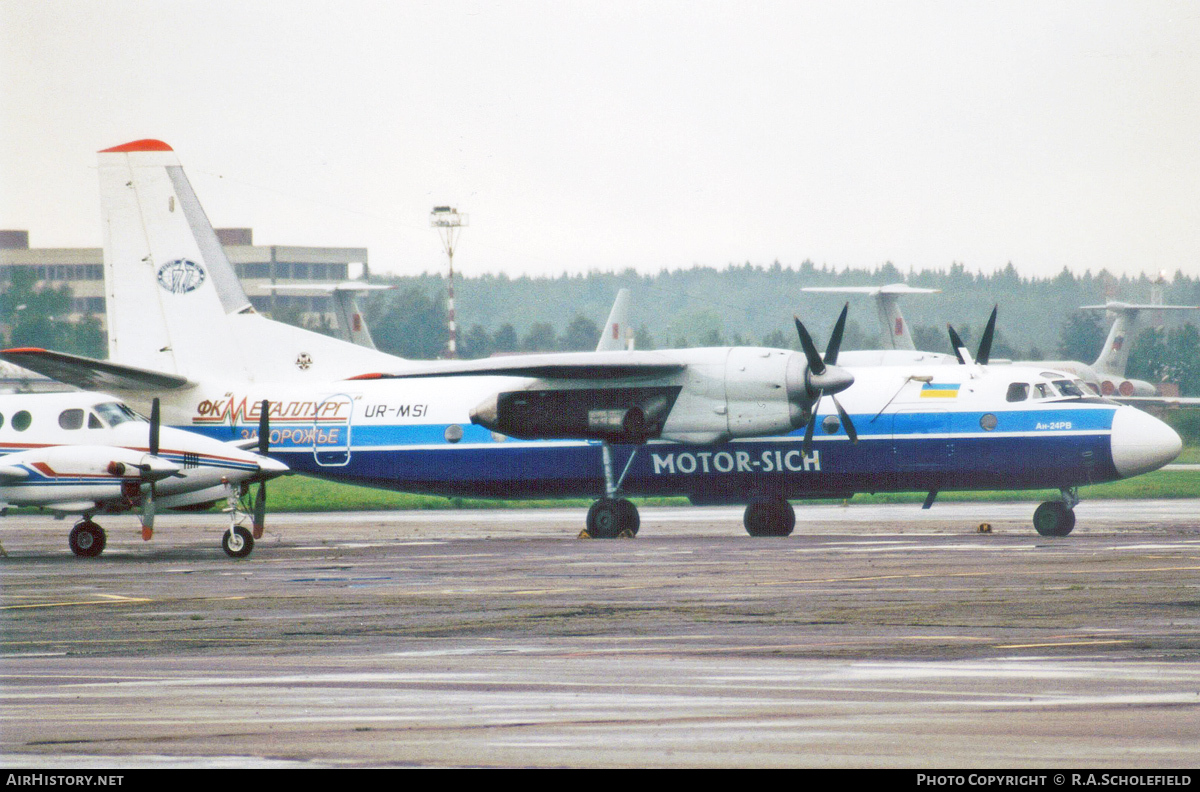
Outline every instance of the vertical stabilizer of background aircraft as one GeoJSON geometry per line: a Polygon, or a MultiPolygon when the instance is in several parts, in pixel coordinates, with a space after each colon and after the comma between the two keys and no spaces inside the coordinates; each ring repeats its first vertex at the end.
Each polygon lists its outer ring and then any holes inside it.
{"type": "Polygon", "coordinates": [[[600,336],[596,351],[600,352],[632,349],[634,340],[629,322],[630,298],[630,290],[622,287],[618,292],[609,316],[600,336]]]}
{"type": "Polygon", "coordinates": [[[394,290],[397,286],[382,284],[374,284],[358,281],[346,281],[341,283],[321,284],[304,284],[262,285],[263,290],[281,292],[318,292],[332,296],[337,325],[335,338],[370,349],[377,349],[358,303],[357,295],[366,291],[379,290],[394,290]]]}
{"type": "Polygon", "coordinates": [[[1113,301],[1109,301],[1102,305],[1082,306],[1079,310],[1097,311],[1102,310],[1112,317],[1113,322],[1104,345],[1092,367],[1097,374],[1120,378],[1125,376],[1129,354],[1139,329],[1139,320],[1143,311],[1159,311],[1163,310],[1192,311],[1200,310],[1200,306],[1148,304],[1130,304],[1113,301]]]}
{"type": "Polygon", "coordinates": [[[874,298],[881,331],[882,348],[886,350],[901,350],[914,351],[915,347],[909,328],[899,309],[898,300],[901,295],[941,293],[939,289],[912,287],[902,283],[881,286],[847,287],[807,287],[802,290],[806,292],[865,294],[874,298]]]}

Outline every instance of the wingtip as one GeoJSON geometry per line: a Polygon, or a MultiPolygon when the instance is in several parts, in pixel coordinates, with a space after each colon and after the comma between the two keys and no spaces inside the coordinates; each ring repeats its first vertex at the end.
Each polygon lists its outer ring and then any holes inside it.
{"type": "Polygon", "coordinates": [[[162,141],[154,139],[142,139],[99,151],[99,153],[121,153],[155,151],[174,151],[169,145],[162,141]]]}

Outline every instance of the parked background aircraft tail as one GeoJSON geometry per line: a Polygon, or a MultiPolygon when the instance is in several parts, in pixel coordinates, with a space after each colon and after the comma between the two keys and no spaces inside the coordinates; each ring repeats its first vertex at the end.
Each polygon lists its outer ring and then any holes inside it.
{"type": "Polygon", "coordinates": [[[609,316],[601,334],[596,350],[599,352],[631,349],[634,340],[629,323],[630,297],[630,290],[622,287],[618,292],[609,316]]]}
{"type": "Polygon", "coordinates": [[[881,286],[845,287],[807,287],[802,291],[811,292],[864,294],[874,298],[881,332],[881,348],[887,350],[915,350],[915,345],[908,326],[899,309],[898,300],[901,295],[940,293],[939,289],[912,287],[902,283],[881,286]]]}
{"type": "Polygon", "coordinates": [[[254,310],[172,148],[159,140],[141,140],[99,152],[99,160],[110,361],[192,379],[229,377],[248,381],[329,380],[393,365],[400,359],[375,350],[267,319],[254,310]]]}
{"type": "Polygon", "coordinates": [[[1114,316],[1113,322],[1103,348],[1092,367],[1097,374],[1118,377],[1125,377],[1130,350],[1136,339],[1141,312],[1146,311],[1175,310],[1200,310],[1200,306],[1165,305],[1151,304],[1132,304],[1110,301],[1103,305],[1082,306],[1080,310],[1102,310],[1114,316]]]}

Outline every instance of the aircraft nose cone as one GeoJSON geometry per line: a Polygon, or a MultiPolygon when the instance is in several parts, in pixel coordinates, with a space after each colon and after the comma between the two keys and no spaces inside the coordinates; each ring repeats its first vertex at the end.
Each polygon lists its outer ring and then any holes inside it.
{"type": "Polygon", "coordinates": [[[1111,437],[1111,450],[1114,466],[1121,477],[1126,478],[1157,469],[1174,459],[1182,449],[1182,439],[1171,427],[1158,419],[1134,407],[1122,406],[1114,412],[1111,437]]]}

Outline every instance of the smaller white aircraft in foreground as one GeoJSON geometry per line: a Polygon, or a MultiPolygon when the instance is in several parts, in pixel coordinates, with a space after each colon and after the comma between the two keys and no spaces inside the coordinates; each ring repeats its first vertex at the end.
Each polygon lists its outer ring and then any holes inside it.
{"type": "Polygon", "coordinates": [[[255,535],[261,536],[265,505],[265,480],[290,472],[287,466],[258,453],[190,432],[159,426],[157,399],[149,422],[113,396],[87,392],[0,395],[0,513],[12,506],[36,506],[61,514],[80,514],[82,518],[69,533],[69,547],[78,557],[100,556],[106,544],[106,532],[91,519],[96,515],[138,511],[144,540],[152,538],[155,510],[191,507],[228,499],[232,507],[233,520],[221,543],[228,555],[241,558],[251,552],[255,535]],[[237,501],[255,481],[260,485],[254,506],[239,511],[237,501]],[[238,524],[239,518],[253,510],[253,532],[238,524]]]}

